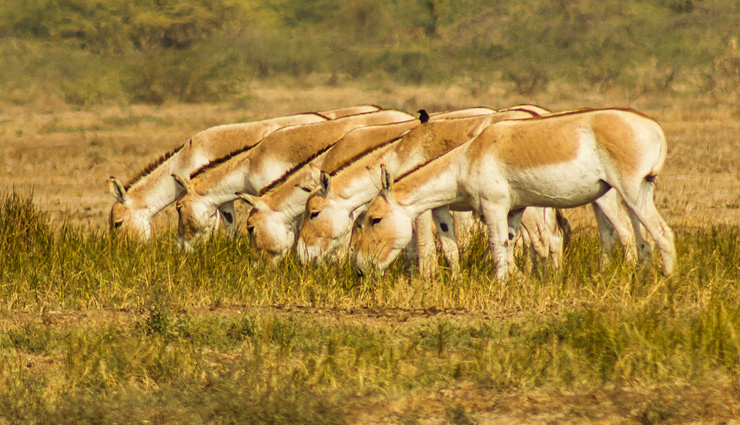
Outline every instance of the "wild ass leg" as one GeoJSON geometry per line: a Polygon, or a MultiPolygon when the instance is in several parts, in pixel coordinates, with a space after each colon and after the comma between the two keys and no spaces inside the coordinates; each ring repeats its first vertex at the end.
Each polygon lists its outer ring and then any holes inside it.
{"type": "Polygon", "coordinates": [[[410,241],[408,245],[404,249],[404,255],[409,265],[418,264],[419,260],[417,228],[417,224],[415,222],[412,228],[412,236],[410,241]]]}
{"type": "Polygon", "coordinates": [[[507,223],[508,227],[507,232],[507,237],[508,241],[507,248],[508,265],[510,272],[520,271],[515,264],[514,254],[517,238],[521,234],[522,220],[525,210],[524,208],[510,212],[507,215],[507,223]]]}
{"type": "Polygon", "coordinates": [[[236,215],[235,212],[234,201],[220,205],[219,209],[221,219],[227,234],[231,236],[236,235],[237,231],[236,215]]]}
{"type": "Polygon", "coordinates": [[[432,210],[432,214],[436,227],[438,236],[443,253],[454,276],[459,273],[459,254],[455,231],[452,221],[449,207],[445,206],[432,210]]]}
{"type": "Polygon", "coordinates": [[[624,248],[625,261],[632,264],[635,260],[635,240],[629,225],[627,223],[623,212],[620,206],[620,201],[616,190],[612,189],[591,204],[593,208],[599,230],[602,248],[601,259],[602,265],[607,265],[612,255],[618,238],[624,248]]]}
{"type": "Polygon", "coordinates": [[[553,229],[549,234],[549,251],[553,269],[556,270],[560,269],[564,252],[566,235],[566,232],[570,232],[570,227],[568,222],[562,215],[563,214],[555,209],[549,208],[546,211],[547,217],[546,222],[550,223],[550,228],[553,229]],[[565,226],[561,227],[561,220],[563,221],[565,226]],[[559,219],[558,214],[562,214],[559,219]]]}
{"type": "Polygon", "coordinates": [[[421,214],[415,221],[415,227],[417,246],[419,270],[423,276],[433,276],[438,270],[438,266],[436,254],[436,249],[434,241],[432,215],[430,210],[421,214]]]}
{"type": "Polygon", "coordinates": [[[545,268],[550,252],[550,236],[548,232],[546,220],[546,213],[547,209],[534,207],[528,207],[524,212],[521,219],[521,232],[523,245],[529,252],[531,264],[531,271],[538,274],[541,266],[545,268]]]}
{"type": "Polygon", "coordinates": [[[452,212],[454,228],[453,229],[457,243],[458,249],[460,252],[468,247],[476,221],[472,212],[460,211],[452,212]]]}
{"type": "Polygon", "coordinates": [[[654,204],[653,199],[654,183],[643,179],[639,184],[625,189],[622,196],[632,221],[639,259],[643,262],[649,262],[652,248],[642,236],[640,230],[640,223],[644,226],[649,234],[654,239],[662,258],[663,273],[669,277],[675,270],[676,255],[675,248],[675,237],[671,229],[662,218],[654,204]]]}
{"type": "MultiPolygon", "coordinates": [[[[496,279],[502,279],[508,277],[509,273],[510,246],[515,240],[509,241],[510,231],[507,218],[509,211],[506,205],[491,204],[481,207],[481,214],[488,229],[488,234],[489,244],[494,265],[496,269],[496,279]]],[[[516,232],[514,232],[512,237],[516,238],[516,232]]]]}

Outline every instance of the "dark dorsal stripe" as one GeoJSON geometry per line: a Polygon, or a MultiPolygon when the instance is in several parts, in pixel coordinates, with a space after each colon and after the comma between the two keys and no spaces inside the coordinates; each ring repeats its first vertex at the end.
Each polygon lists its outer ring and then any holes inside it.
{"type": "Polygon", "coordinates": [[[497,112],[500,112],[498,113],[505,112],[524,112],[528,113],[534,117],[538,117],[542,116],[538,113],[527,108],[523,106],[519,107],[516,107],[508,108],[497,112]]]}
{"type": "Polygon", "coordinates": [[[182,150],[185,145],[184,144],[168,152],[149,164],[136,174],[124,187],[125,190],[129,190],[133,185],[151,173],[167,160],[177,153],[182,150]]]}
{"type": "MultiPolygon", "coordinates": [[[[333,177],[338,174],[350,165],[365,156],[370,154],[375,151],[391,144],[401,139],[405,134],[398,137],[390,139],[383,143],[373,146],[342,163],[333,170],[326,171],[328,174],[333,177]]],[[[511,109],[503,110],[504,111],[519,111],[528,113],[534,117],[538,117],[538,114],[526,108],[526,105],[521,107],[515,107],[511,109]]],[[[502,112],[501,110],[496,112],[502,112]]]]}
{"type": "MultiPolygon", "coordinates": [[[[228,161],[235,156],[248,151],[256,146],[260,145],[261,142],[254,145],[242,148],[225,156],[212,161],[190,174],[190,180],[228,161]]],[[[336,142],[330,145],[299,165],[290,169],[287,173],[264,189],[263,191],[269,190],[273,186],[287,179],[289,174],[314,159],[319,155],[327,150],[336,144],[336,142]]],[[[347,118],[353,118],[362,115],[377,113],[379,111],[371,111],[349,116],[337,118],[336,120],[332,120],[319,113],[313,112],[310,113],[326,119],[328,121],[335,121],[347,118]]],[[[313,123],[307,125],[317,124],[319,123],[313,123]]]]}
{"type": "Polygon", "coordinates": [[[534,119],[541,119],[546,120],[559,117],[582,114],[591,112],[608,111],[618,111],[630,113],[654,121],[651,117],[643,113],[638,111],[631,108],[609,107],[611,108],[595,108],[585,107],[587,108],[582,108],[568,111],[558,112],[548,114],[537,117],[534,119]]]}

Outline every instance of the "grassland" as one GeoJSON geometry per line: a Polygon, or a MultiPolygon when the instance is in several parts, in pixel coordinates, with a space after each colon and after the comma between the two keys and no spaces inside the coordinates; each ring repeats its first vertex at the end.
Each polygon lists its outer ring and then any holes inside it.
{"type": "Polygon", "coordinates": [[[0,215],[0,423],[532,423],[648,423],[721,422],[735,419],[740,407],[738,376],[740,353],[738,186],[737,159],[738,109],[718,98],[642,96],[632,100],[619,91],[574,95],[558,89],[527,99],[494,87],[480,98],[459,87],[397,87],[390,91],[359,88],[257,89],[249,104],[146,106],[48,110],[3,106],[0,215]],[[495,281],[482,237],[463,252],[463,276],[421,280],[398,262],[385,276],[357,281],[348,264],[304,268],[291,257],[275,266],[252,250],[247,240],[219,237],[189,255],[176,250],[171,210],[158,220],[159,234],[150,245],[109,238],[104,225],[111,200],[103,180],[112,173],[124,179],[158,155],[203,128],[220,123],[336,106],[372,102],[413,111],[421,106],[435,111],[479,104],[501,106],[529,100],[558,110],[581,106],[633,106],[659,119],[669,139],[669,159],[656,198],[662,213],[677,232],[679,267],[675,277],[661,278],[657,266],[637,270],[621,263],[619,252],[610,267],[598,267],[599,244],[590,212],[585,208],[568,212],[576,231],[562,271],[539,279],[524,274],[502,283],[495,281]]]}
{"type": "Polygon", "coordinates": [[[382,1],[226,0],[99,1],[95,0],[7,0],[0,9],[0,193],[0,424],[229,423],[281,424],[674,423],[731,423],[740,421],[740,226],[740,55],[736,34],[740,21],[738,2],[725,0],[578,1],[558,2],[457,0],[382,1]],[[619,252],[608,267],[598,266],[599,246],[592,213],[585,207],[566,212],[575,230],[562,271],[537,278],[522,273],[505,282],[495,281],[481,235],[463,252],[462,276],[420,279],[400,260],[385,275],[356,280],[347,264],[303,267],[290,257],[275,266],[253,250],[246,239],[218,237],[188,255],[175,249],[173,210],[158,215],[154,242],[143,244],[109,238],[106,227],[111,198],[104,180],[112,174],[124,181],[155,158],[210,126],[363,103],[412,111],[534,103],[556,110],[584,107],[635,107],[662,124],[670,147],[655,202],[677,235],[678,271],[672,278],[661,277],[657,263],[641,270],[623,264],[619,252]]]}

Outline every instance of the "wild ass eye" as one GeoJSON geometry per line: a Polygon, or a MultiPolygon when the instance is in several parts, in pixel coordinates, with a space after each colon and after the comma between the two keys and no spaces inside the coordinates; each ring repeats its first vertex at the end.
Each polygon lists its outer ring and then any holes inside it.
{"type": "Polygon", "coordinates": [[[377,217],[371,219],[371,226],[374,226],[380,223],[382,219],[383,218],[377,217]]]}
{"type": "Polygon", "coordinates": [[[320,211],[311,211],[309,215],[310,220],[311,219],[314,219],[319,215],[320,211]]]}

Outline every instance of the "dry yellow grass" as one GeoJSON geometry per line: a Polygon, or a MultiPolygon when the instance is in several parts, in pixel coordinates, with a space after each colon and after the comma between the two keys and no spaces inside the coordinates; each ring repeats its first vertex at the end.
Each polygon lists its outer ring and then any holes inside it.
{"type": "MultiPolygon", "coordinates": [[[[650,115],[663,125],[669,144],[669,154],[656,195],[657,205],[670,224],[710,225],[740,223],[740,148],[740,111],[730,100],[669,98],[656,95],[634,99],[620,92],[576,95],[570,90],[556,88],[530,99],[509,95],[504,87],[493,86],[488,92],[474,96],[463,86],[445,87],[357,87],[297,89],[287,88],[254,88],[252,99],[243,105],[187,105],[106,107],[84,110],[61,109],[35,110],[14,106],[0,106],[0,190],[34,191],[37,204],[57,218],[62,217],[94,227],[107,225],[108,210],[112,202],[105,181],[112,174],[124,181],[162,153],[182,143],[199,131],[215,125],[252,120],[306,111],[326,109],[366,103],[413,112],[420,108],[437,111],[480,105],[502,107],[520,103],[534,103],[556,110],[584,107],[632,107],[650,115]]],[[[588,208],[570,211],[570,216],[575,225],[592,225],[594,221],[588,208]]],[[[173,212],[168,208],[159,220],[160,225],[173,226],[173,212]]]]}

